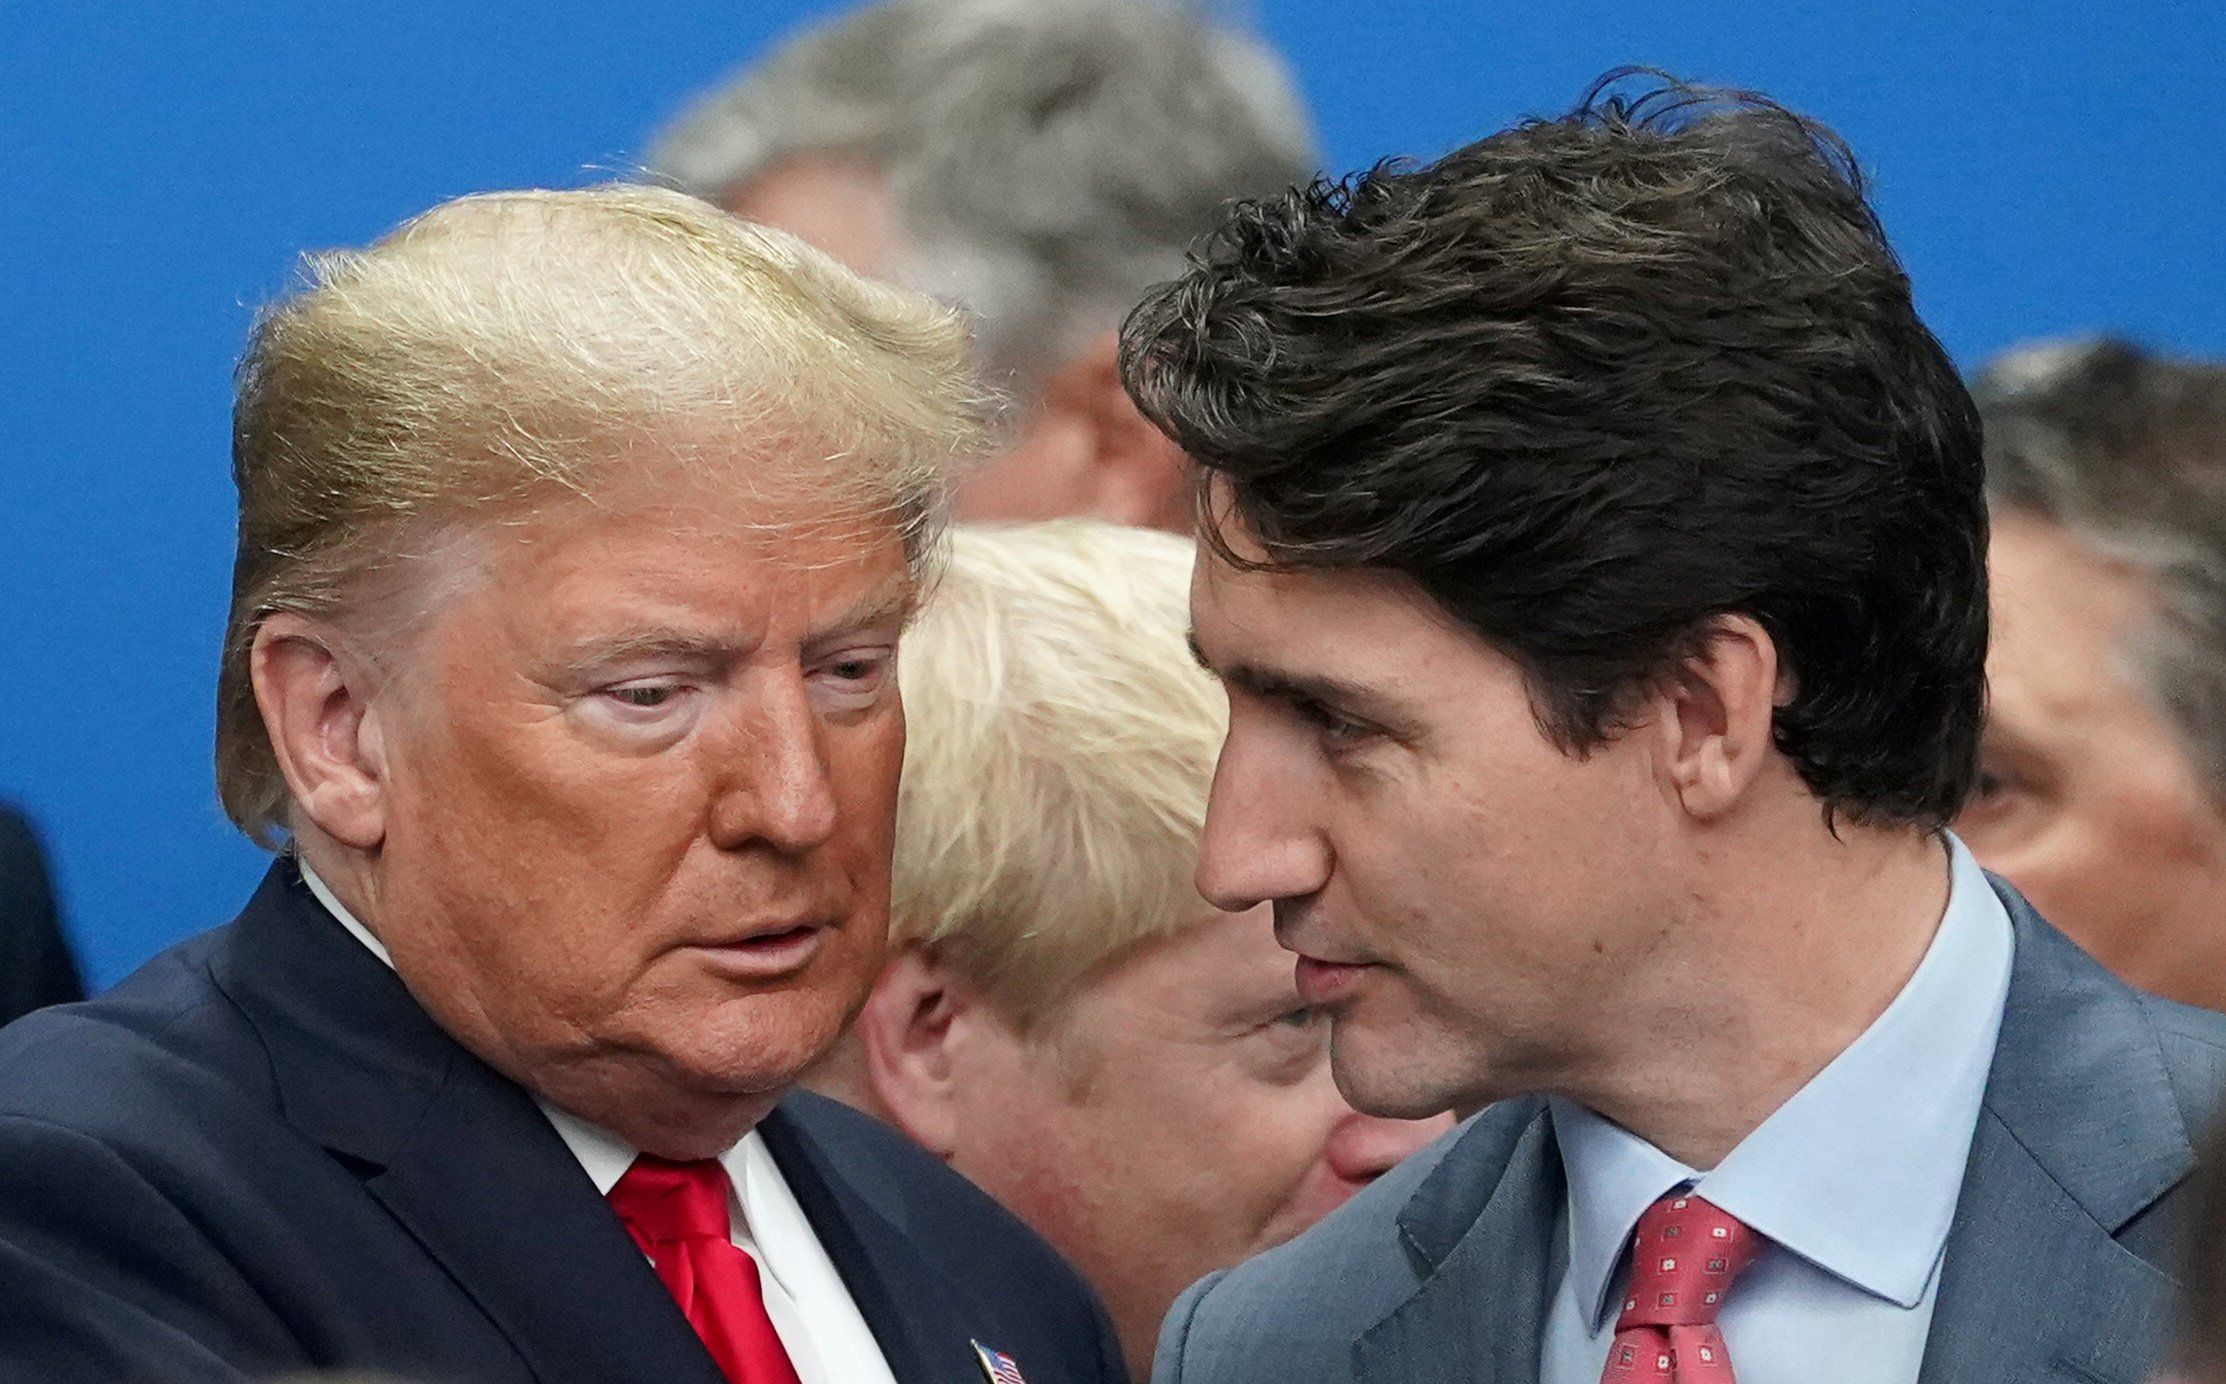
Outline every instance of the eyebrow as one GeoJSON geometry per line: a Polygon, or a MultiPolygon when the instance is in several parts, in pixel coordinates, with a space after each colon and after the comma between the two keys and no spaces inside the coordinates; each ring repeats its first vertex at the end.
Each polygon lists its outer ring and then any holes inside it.
{"type": "Polygon", "coordinates": [[[1301,673],[1240,662],[1217,667],[1205,654],[1192,630],[1185,639],[1199,666],[1216,678],[1239,687],[1255,695],[1287,702],[1309,702],[1333,705],[1369,720],[1388,723],[1394,719],[1376,692],[1351,682],[1326,675],[1301,673]]]}
{"type": "Polygon", "coordinates": [[[708,634],[671,627],[649,627],[581,640],[564,650],[553,662],[567,672],[580,673],[630,661],[670,661],[709,667],[728,665],[742,654],[750,642],[739,635],[708,634]]]}
{"type": "Polygon", "coordinates": [[[892,576],[861,597],[840,614],[807,632],[804,642],[805,649],[813,649],[879,626],[893,625],[900,629],[909,623],[919,601],[917,588],[909,572],[892,576]]]}
{"type": "MultiPolygon", "coordinates": [[[[585,639],[568,648],[556,661],[563,668],[576,672],[634,660],[676,661],[701,666],[724,666],[742,657],[759,642],[739,631],[707,632],[672,626],[646,626],[609,635],[585,639]]],[[[908,618],[916,597],[909,576],[887,580],[830,619],[807,631],[802,645],[808,653],[880,625],[901,625],[908,618]]]]}

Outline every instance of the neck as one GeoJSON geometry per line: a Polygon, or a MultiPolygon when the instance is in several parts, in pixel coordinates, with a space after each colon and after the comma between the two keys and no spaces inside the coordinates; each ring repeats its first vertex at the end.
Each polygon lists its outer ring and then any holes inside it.
{"type": "Polygon", "coordinates": [[[316,876],[356,921],[383,943],[386,937],[376,917],[379,911],[375,894],[375,878],[366,853],[342,846],[307,823],[296,822],[290,827],[291,849],[296,859],[316,876]]]}
{"type": "Polygon", "coordinates": [[[818,1062],[805,1070],[798,1080],[800,1086],[814,1093],[840,1102],[891,1125],[898,1123],[892,1113],[875,1092],[863,1043],[857,1025],[853,1024],[818,1062]]]}
{"type": "Polygon", "coordinates": [[[537,1072],[536,1094],[580,1119],[609,1132],[637,1151],[680,1162],[721,1157],[744,1137],[778,1103],[781,1091],[760,1097],[710,1096],[680,1090],[670,1082],[643,1079],[643,1075],[616,1061],[606,1064],[585,1064],[559,1073],[537,1072]]]}
{"type": "Polygon", "coordinates": [[[1950,885],[1944,841],[1909,829],[1880,830],[1842,823],[1837,838],[1812,819],[1813,836],[1765,853],[1747,848],[1704,853],[1686,917],[1677,923],[1675,948],[1647,970],[1651,991],[1622,996],[1613,1035],[1587,1064],[1595,1077],[1568,1083],[1565,1092],[1693,1169],[1709,1170],[1874,1023],[1915,973],[1944,915],[1950,885]],[[1752,866],[1757,859],[1780,862],[1766,873],[1752,866]]]}

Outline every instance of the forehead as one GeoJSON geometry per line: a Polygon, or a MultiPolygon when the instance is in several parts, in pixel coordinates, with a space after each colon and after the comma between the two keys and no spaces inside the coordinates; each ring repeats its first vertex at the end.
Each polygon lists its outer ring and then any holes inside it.
{"type": "Polygon", "coordinates": [[[2063,526],[2026,512],[2012,510],[1995,516],[1990,541],[1991,612],[1990,697],[1994,714],[2007,719],[2058,719],[2088,715],[2127,692],[2128,639],[2155,600],[2152,586],[2134,566],[2103,555],[2063,526]]]}
{"type": "Polygon", "coordinates": [[[916,588],[904,534],[895,519],[867,509],[670,475],[666,479],[548,504],[472,525],[469,544],[480,556],[481,579],[466,600],[522,636],[620,632],[632,626],[663,626],[762,639],[777,626],[900,621],[910,614],[916,588]]]}
{"type": "Polygon", "coordinates": [[[832,153],[804,153],[782,160],[760,174],[728,189],[719,200],[724,209],[747,220],[793,234],[860,274],[875,278],[889,278],[899,241],[899,214],[885,177],[877,166],[861,156],[832,153]]]}
{"type": "Polygon", "coordinates": [[[1250,536],[1233,531],[1225,535],[1236,561],[1203,544],[1191,578],[1194,637],[1208,664],[1221,672],[1258,664],[1264,671],[1342,673],[1365,671],[1376,680],[1403,666],[1411,668],[1456,655],[1462,660],[1504,661],[1483,640],[1458,622],[1410,577],[1382,568],[1299,569],[1253,568],[1243,565],[1266,557],[1250,536]]]}

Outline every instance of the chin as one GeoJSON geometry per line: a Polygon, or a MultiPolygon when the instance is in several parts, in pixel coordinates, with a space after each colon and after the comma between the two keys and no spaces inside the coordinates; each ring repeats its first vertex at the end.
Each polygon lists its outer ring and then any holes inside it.
{"type": "Polygon", "coordinates": [[[1367,1115],[1404,1120],[1429,1118],[1463,1106],[1464,1082],[1440,1079],[1428,1061],[1418,1061],[1414,1047],[1394,1041],[1377,1041],[1376,1035],[1333,1027],[1331,1054],[1332,1073],[1339,1092],[1353,1108],[1367,1115]]]}
{"type": "Polygon", "coordinates": [[[715,1006],[663,1047],[668,1060],[694,1083],[706,1089],[736,1094],[779,1094],[835,1046],[849,1013],[844,1006],[828,996],[788,992],[731,999],[715,1006]]]}

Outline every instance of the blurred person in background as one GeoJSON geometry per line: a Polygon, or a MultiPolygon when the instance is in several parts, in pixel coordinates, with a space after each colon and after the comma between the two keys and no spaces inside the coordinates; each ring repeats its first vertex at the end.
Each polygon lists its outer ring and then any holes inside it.
{"type": "Polygon", "coordinates": [[[1169,1304],[1189,1282],[1294,1237],[1451,1123],[1450,1117],[1401,1122],[1357,1114],[1337,1092],[1328,1065],[1326,1016],[1302,1002],[1265,906],[1224,914],[1200,898],[1192,878],[1214,758],[1225,728],[1225,700],[1185,644],[1193,544],[1171,535],[1082,521],[958,533],[949,570],[901,648],[900,673],[909,721],[891,909],[894,954],[825,1089],[885,1117],[986,1189],[1063,1251],[1100,1292],[1140,1380],[1169,1304]]]}
{"type": "Polygon", "coordinates": [[[1200,18],[1172,0],[887,0],[809,30],[692,105],[655,139],[644,160],[655,175],[748,218],[794,232],[862,272],[922,290],[975,314],[981,367],[1011,402],[1000,455],[965,479],[957,499],[962,519],[1031,519],[1073,514],[1188,531],[1191,501],[1179,452],[1135,414],[1115,375],[1116,328],[1146,287],[1181,272],[1184,252],[1230,198],[1278,194],[1318,166],[1309,123],[1283,64],[1255,40],[1200,18]]]}
{"type": "Polygon", "coordinates": [[[2037,344],[2006,355],[1981,374],[1974,388],[1985,422],[1993,623],[1988,665],[1990,701],[1978,788],[1956,825],[1980,861],[2009,879],[2067,933],[2133,985],[2186,1002],[2226,1011],[2226,502],[2226,367],[2160,358],[2118,341],[2037,344]]]}
{"type": "Polygon", "coordinates": [[[50,875],[36,835],[26,817],[0,804],[0,1025],[42,1007],[83,998],[82,982],[60,924],[50,875]]]}
{"type": "Polygon", "coordinates": [[[53,1384],[247,1380],[298,1369],[362,1369],[483,1384],[850,1384],[971,1380],[1000,1360],[1038,1383],[1111,1384],[1127,1375],[1094,1295],[1050,1248],[966,1180],[873,1119],[789,1087],[856,1014],[881,966],[903,728],[894,645],[933,568],[950,464],[983,444],[986,414],[958,314],[671,190],[626,187],[471,196],[433,209],[364,251],[317,256],[307,286],[260,315],[238,378],[233,467],[241,498],[233,603],[218,680],[217,785],[242,832],[284,850],[239,919],[167,951],[99,1000],[33,1015],[0,1031],[0,1376],[53,1384]]]}

